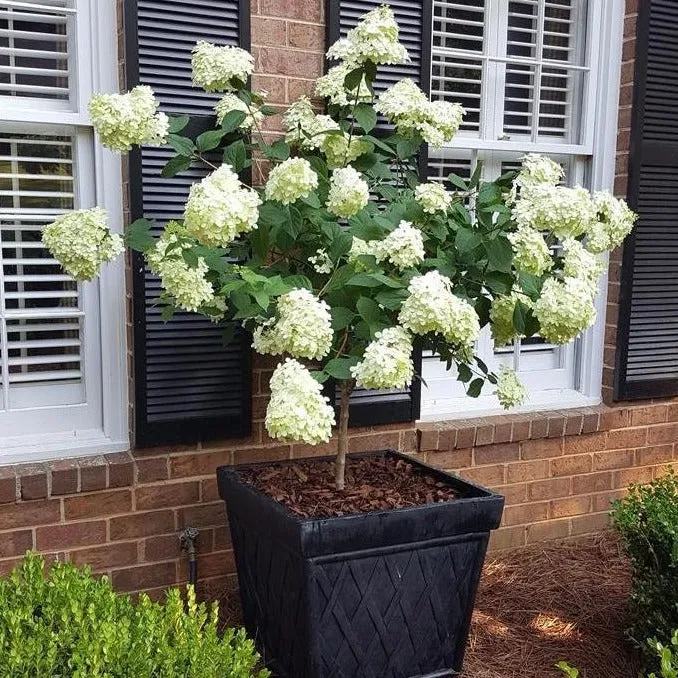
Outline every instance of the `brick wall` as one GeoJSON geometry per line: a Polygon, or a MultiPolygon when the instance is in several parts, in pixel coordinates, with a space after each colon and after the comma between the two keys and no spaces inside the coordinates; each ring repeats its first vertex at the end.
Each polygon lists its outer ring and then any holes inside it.
{"type": "MultiPolygon", "coordinates": [[[[189,523],[200,528],[199,569],[202,585],[212,590],[232,582],[234,567],[223,505],[217,495],[215,472],[217,465],[302,457],[335,452],[336,440],[319,448],[281,444],[268,438],[262,426],[271,364],[258,358],[253,373],[253,434],[245,440],[215,442],[202,446],[162,448],[58,462],[0,468],[0,573],[9,570],[28,548],[93,566],[96,571],[109,573],[117,589],[132,591],[144,589],[159,594],[166,586],[187,580],[187,564],[179,549],[178,532],[189,523]]],[[[445,423],[366,428],[351,431],[351,451],[396,448],[505,493],[507,506],[502,528],[492,537],[494,548],[506,548],[555,537],[574,536],[600,530],[607,524],[609,500],[621,495],[629,482],[650,480],[678,461],[674,442],[678,436],[678,402],[666,401],[523,415],[514,415],[445,423]]],[[[321,73],[324,44],[324,2],[320,0],[252,0],[252,40],[257,66],[253,87],[268,90],[270,102],[283,108],[303,93],[310,94],[314,78],[321,73]]],[[[616,191],[625,194],[633,74],[633,53],[637,0],[628,0],[623,72],[616,191]]],[[[620,253],[612,255],[605,347],[605,398],[610,404],[620,272],[620,253]]],[[[267,119],[269,135],[280,133],[280,118],[267,119]]]]}

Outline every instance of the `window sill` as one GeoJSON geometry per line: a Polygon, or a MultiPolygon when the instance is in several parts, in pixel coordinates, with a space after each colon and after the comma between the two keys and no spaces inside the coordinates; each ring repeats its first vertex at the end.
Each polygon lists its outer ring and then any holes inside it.
{"type": "Polygon", "coordinates": [[[68,434],[23,436],[12,438],[0,439],[2,446],[0,453],[0,465],[8,464],[42,462],[57,459],[63,459],[98,454],[104,454],[127,451],[130,447],[128,440],[113,440],[105,435],[103,430],[74,431],[68,434]]]}

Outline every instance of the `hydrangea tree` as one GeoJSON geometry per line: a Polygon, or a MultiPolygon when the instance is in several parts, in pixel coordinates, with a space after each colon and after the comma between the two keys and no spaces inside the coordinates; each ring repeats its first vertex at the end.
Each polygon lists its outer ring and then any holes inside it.
{"type": "MultiPolygon", "coordinates": [[[[414,345],[437,352],[475,397],[487,381],[494,385],[500,402],[507,408],[520,404],[527,394],[512,370],[494,374],[473,352],[481,328],[489,324],[496,344],[506,344],[538,333],[551,343],[566,344],[593,324],[603,253],[619,245],[631,230],[636,216],[613,195],[562,186],[563,168],[547,158],[528,154],[519,172],[482,182],[480,165],[469,182],[451,174],[452,192],[439,183],[421,183],[415,158],[425,143],[437,148],[454,138],[465,114],[459,104],[430,100],[412,80],[403,80],[377,96],[372,87],[379,65],[404,63],[409,57],[398,39],[398,26],[388,6],[367,13],[359,25],[331,47],[327,57],[339,62],[317,81],[316,93],[327,100],[326,113],[317,113],[307,97],[295,102],[284,114],[286,136],[269,143],[261,131],[263,118],[277,112],[265,103],[265,93],[254,93],[246,86],[253,69],[253,57],[239,48],[197,43],[193,54],[194,85],[224,95],[216,107],[216,127],[193,138],[182,135],[190,118],[160,114],[151,89],[141,86],[124,95],[98,95],[91,101],[90,114],[102,144],[121,153],[138,144],[168,144],[177,152],[162,172],[170,177],[198,163],[208,168],[209,176],[191,187],[182,222],[169,222],[158,240],[151,237],[151,223],[140,219],[126,230],[127,245],[141,252],[160,279],[168,315],[177,307],[247,328],[255,351],[281,358],[271,380],[271,397],[264,422],[270,437],[316,444],[330,440],[336,417],[322,386],[328,379],[339,385],[340,403],[336,487],[343,490],[350,393],[358,386],[373,389],[407,388],[416,377],[412,356],[414,345]],[[270,170],[264,188],[251,188],[241,178],[254,157],[269,162],[270,170]],[[377,128],[379,114],[389,122],[388,130],[377,128]]],[[[102,264],[120,253],[121,241],[107,230],[104,213],[97,208],[65,215],[44,230],[44,243],[73,277],[91,280],[102,264]]]]}

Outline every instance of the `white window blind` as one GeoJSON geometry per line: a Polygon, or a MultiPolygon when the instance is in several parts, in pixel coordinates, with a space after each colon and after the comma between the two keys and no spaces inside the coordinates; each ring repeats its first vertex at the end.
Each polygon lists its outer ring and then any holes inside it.
{"type": "MultiPolygon", "coordinates": [[[[483,163],[483,177],[489,180],[520,166],[520,156],[530,152],[543,153],[563,164],[567,184],[591,185],[591,164],[595,147],[594,130],[598,127],[596,99],[598,82],[604,65],[601,34],[602,21],[621,8],[614,0],[434,0],[433,13],[431,96],[461,103],[468,113],[456,139],[448,147],[430,153],[429,178],[445,182],[450,172],[469,179],[479,161],[483,163]]],[[[478,355],[495,370],[504,365],[514,368],[530,390],[532,402],[558,407],[560,396],[574,394],[581,388],[579,369],[583,348],[579,340],[567,346],[553,346],[538,337],[495,349],[488,329],[484,331],[477,345],[478,355]]],[[[423,416],[455,412],[499,410],[497,400],[490,397],[492,387],[478,401],[464,400],[464,390],[454,373],[448,373],[435,355],[424,358],[422,405],[423,416]]]]}
{"type": "MultiPolygon", "coordinates": [[[[105,168],[101,153],[96,147],[86,111],[89,95],[98,84],[101,71],[115,75],[117,59],[109,45],[115,40],[115,25],[110,23],[111,11],[97,7],[95,0],[0,0],[0,464],[7,449],[15,449],[38,435],[44,449],[58,449],[48,444],[51,436],[67,436],[76,448],[80,436],[104,430],[100,283],[80,284],[66,274],[41,244],[42,228],[67,211],[97,205],[105,168]],[[110,36],[100,39],[98,20],[109,22],[110,36]],[[110,67],[101,64],[104,59],[110,60],[110,67]]],[[[111,196],[120,196],[119,174],[116,185],[107,188],[111,196]]]]}

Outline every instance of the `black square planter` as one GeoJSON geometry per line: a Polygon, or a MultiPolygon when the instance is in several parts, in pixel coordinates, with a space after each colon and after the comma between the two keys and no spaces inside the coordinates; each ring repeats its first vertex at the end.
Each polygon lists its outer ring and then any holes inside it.
{"type": "Polygon", "coordinates": [[[373,453],[397,456],[425,469],[459,491],[460,500],[395,510],[322,519],[302,519],[239,479],[238,468],[222,467],[217,470],[220,495],[226,502],[238,573],[245,625],[258,643],[268,664],[282,678],[441,678],[457,675],[461,668],[476,593],[491,530],[498,527],[503,510],[504,498],[487,490],[393,452],[373,453]]]}

